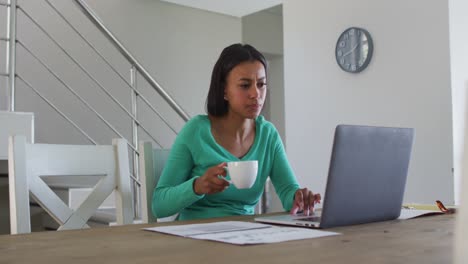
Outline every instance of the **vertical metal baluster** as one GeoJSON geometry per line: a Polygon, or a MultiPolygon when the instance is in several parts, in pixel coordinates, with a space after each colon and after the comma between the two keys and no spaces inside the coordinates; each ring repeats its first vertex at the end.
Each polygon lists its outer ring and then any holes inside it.
{"type": "MultiPolygon", "coordinates": [[[[137,72],[136,68],[133,64],[130,70],[131,78],[131,84],[134,89],[131,92],[131,102],[133,119],[132,120],[132,132],[133,144],[139,152],[138,135],[138,130],[137,113],[138,109],[137,104],[138,95],[137,88],[137,72]]],[[[135,218],[139,219],[141,218],[140,197],[140,187],[137,182],[133,181],[134,198],[134,212],[135,218]]],[[[133,173],[135,177],[138,181],[140,180],[139,167],[139,157],[137,152],[133,151],[133,173]]]]}
{"type": "Polygon", "coordinates": [[[269,210],[271,205],[270,206],[271,198],[271,189],[270,191],[271,186],[271,182],[270,177],[268,177],[266,182],[265,183],[264,192],[262,196],[262,204],[261,213],[263,214],[268,213],[269,210]]]}
{"type": "Polygon", "coordinates": [[[7,35],[8,43],[6,53],[7,58],[6,59],[7,66],[9,76],[7,82],[7,86],[9,90],[9,105],[8,109],[12,112],[15,111],[15,92],[16,60],[16,22],[17,0],[8,0],[7,3],[9,5],[7,8],[7,35]]]}

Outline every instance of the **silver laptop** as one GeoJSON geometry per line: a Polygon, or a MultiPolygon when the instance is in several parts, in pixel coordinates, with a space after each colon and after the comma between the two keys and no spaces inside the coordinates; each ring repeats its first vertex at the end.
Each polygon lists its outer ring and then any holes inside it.
{"type": "Polygon", "coordinates": [[[288,214],[271,216],[257,217],[255,221],[267,223],[301,226],[316,228],[326,228],[396,219],[400,215],[413,141],[414,129],[408,128],[377,127],[348,125],[338,125],[335,130],[334,139],[325,195],[322,211],[311,216],[292,215],[288,214]]]}

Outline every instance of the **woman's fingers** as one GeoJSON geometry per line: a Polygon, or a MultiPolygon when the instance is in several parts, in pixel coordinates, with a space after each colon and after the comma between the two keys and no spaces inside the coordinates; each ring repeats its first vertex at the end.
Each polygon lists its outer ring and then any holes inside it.
{"type": "Polygon", "coordinates": [[[211,168],[210,167],[208,175],[209,189],[210,189],[208,193],[209,194],[220,192],[225,190],[227,186],[231,184],[222,177],[226,177],[226,172],[224,168],[227,164],[224,162],[218,165],[211,168]]]}
{"type": "Polygon", "coordinates": [[[314,194],[314,202],[315,204],[320,203],[321,203],[321,195],[319,194],[314,194]]]}
{"type": "Polygon", "coordinates": [[[303,210],[304,208],[304,196],[301,190],[300,189],[297,193],[296,191],[296,203],[298,204],[299,208],[299,210],[303,210]]]}
{"type": "Polygon", "coordinates": [[[290,213],[292,214],[296,214],[297,212],[302,211],[305,215],[309,215],[313,213],[315,204],[320,203],[321,199],[321,195],[319,194],[315,194],[311,191],[306,188],[302,188],[304,189],[299,189],[296,191],[292,209],[291,209],[290,213]]]}
{"type": "Polygon", "coordinates": [[[290,211],[291,214],[297,214],[299,210],[300,211],[303,210],[303,196],[301,191],[299,190],[297,190],[294,197],[293,205],[290,211]]]}
{"type": "Polygon", "coordinates": [[[304,196],[304,214],[306,215],[310,215],[313,210],[313,198],[312,200],[313,195],[311,191],[310,191],[306,188],[304,188],[303,191],[305,195],[304,196]]]}
{"type": "Polygon", "coordinates": [[[212,183],[218,186],[223,186],[221,187],[229,186],[229,182],[226,180],[225,179],[226,173],[223,168],[221,171],[219,170],[214,173],[211,178],[212,183]]]}
{"type": "Polygon", "coordinates": [[[314,211],[315,204],[317,204],[321,202],[321,195],[319,194],[314,194],[311,192],[310,191],[309,200],[309,214],[312,214],[314,211]]]}
{"type": "Polygon", "coordinates": [[[194,191],[198,194],[211,194],[220,192],[226,190],[224,189],[231,184],[223,178],[226,174],[225,167],[227,163],[224,162],[219,164],[208,169],[205,174],[197,179],[194,184],[194,191]]]}

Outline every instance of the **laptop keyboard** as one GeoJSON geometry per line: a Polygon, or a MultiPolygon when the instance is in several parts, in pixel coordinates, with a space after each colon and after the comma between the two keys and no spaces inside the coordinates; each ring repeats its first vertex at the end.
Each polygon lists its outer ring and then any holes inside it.
{"type": "Polygon", "coordinates": [[[317,216],[313,217],[303,218],[295,219],[298,221],[316,222],[320,222],[321,217],[317,216]]]}

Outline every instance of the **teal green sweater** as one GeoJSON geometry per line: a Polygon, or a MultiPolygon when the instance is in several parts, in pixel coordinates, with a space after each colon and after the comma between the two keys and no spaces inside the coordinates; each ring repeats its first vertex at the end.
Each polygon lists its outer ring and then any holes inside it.
{"type": "Polygon", "coordinates": [[[159,218],[166,217],[178,213],[180,220],[218,217],[236,215],[248,215],[254,213],[254,208],[261,197],[268,175],[272,182],[285,210],[289,211],[292,206],[294,194],[299,187],[293,172],[288,162],[281,139],[275,127],[261,116],[256,119],[256,133],[254,143],[246,155],[240,159],[233,155],[217,143],[212,136],[210,119],[205,115],[199,115],[187,122],[176,138],[156,188],[153,194],[152,209],[154,215],[159,218]],[[258,175],[253,187],[249,189],[238,189],[232,184],[223,192],[207,195],[197,195],[193,190],[193,181],[198,177],[204,174],[207,169],[220,163],[240,160],[258,160],[258,175]]]}

